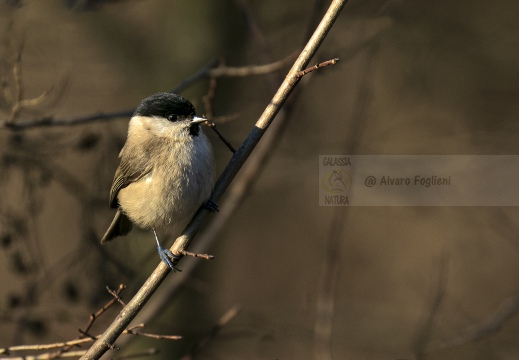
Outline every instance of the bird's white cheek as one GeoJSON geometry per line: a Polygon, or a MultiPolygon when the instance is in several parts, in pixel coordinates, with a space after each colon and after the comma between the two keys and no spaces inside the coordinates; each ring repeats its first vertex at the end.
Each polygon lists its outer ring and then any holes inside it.
{"type": "Polygon", "coordinates": [[[153,179],[152,175],[148,175],[147,177],[146,175],[145,182],[147,184],[151,184],[153,179]]]}

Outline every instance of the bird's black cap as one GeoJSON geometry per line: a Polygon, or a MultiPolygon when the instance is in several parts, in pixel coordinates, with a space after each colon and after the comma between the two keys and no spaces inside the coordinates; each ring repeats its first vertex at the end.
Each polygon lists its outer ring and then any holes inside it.
{"type": "Polygon", "coordinates": [[[195,108],[188,100],[176,94],[160,92],[153,95],[143,100],[136,109],[134,116],[156,116],[166,118],[170,117],[172,115],[176,115],[181,117],[195,115],[195,108]]]}

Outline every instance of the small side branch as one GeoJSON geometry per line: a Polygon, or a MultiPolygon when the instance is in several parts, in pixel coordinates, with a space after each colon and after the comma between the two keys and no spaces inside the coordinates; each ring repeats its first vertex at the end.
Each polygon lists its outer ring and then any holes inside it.
{"type": "Polygon", "coordinates": [[[144,328],[144,324],[138,324],[140,325],[133,326],[133,327],[126,330],[127,334],[144,336],[145,337],[156,339],[175,340],[179,340],[183,338],[182,336],[178,335],[164,335],[141,332],[138,329],[144,328]]]}
{"type": "MultiPolygon", "coordinates": [[[[33,99],[21,99],[21,92],[17,92],[16,99],[20,98],[19,101],[7,101],[12,107],[11,114],[7,120],[0,120],[0,126],[12,130],[22,130],[35,127],[66,126],[78,125],[98,121],[107,121],[119,118],[132,116],[134,109],[110,113],[99,113],[76,117],[67,117],[61,118],[50,116],[46,116],[30,120],[20,121],[14,121],[18,114],[23,107],[34,106],[43,103],[48,97],[52,89],[50,88],[37,98],[33,99]]],[[[190,78],[184,81],[172,91],[178,93],[203,78],[234,77],[241,77],[257,75],[262,75],[278,71],[289,65],[296,55],[292,54],[283,59],[269,64],[238,67],[230,67],[212,62],[204,67],[190,78]]],[[[0,84],[5,94],[6,99],[13,98],[9,91],[7,80],[3,77],[0,84]]],[[[17,79],[22,75],[14,77],[17,79]]]]}
{"type": "Polygon", "coordinates": [[[195,253],[184,250],[180,253],[184,256],[189,256],[197,258],[202,258],[207,260],[211,260],[215,258],[215,256],[214,255],[206,254],[195,253]]]}
{"type": "Polygon", "coordinates": [[[278,71],[286,67],[292,63],[296,57],[297,53],[293,53],[283,59],[269,64],[261,65],[255,65],[240,67],[236,67],[220,66],[209,71],[208,75],[212,77],[243,77],[257,75],[264,75],[278,71]]]}
{"type": "Polygon", "coordinates": [[[330,65],[334,65],[338,63],[339,62],[339,58],[333,58],[335,59],[328,60],[317,64],[304,70],[299,72],[297,75],[298,78],[300,78],[311,72],[312,72],[320,68],[325,67],[330,65]]]}
{"type": "Polygon", "coordinates": [[[236,150],[230,143],[220,132],[216,127],[215,123],[214,123],[211,121],[207,121],[206,123],[217,135],[224,143],[229,149],[232,153],[236,153],[236,150]]]}
{"type": "MultiPolygon", "coordinates": [[[[120,284],[117,290],[115,291],[112,290],[107,287],[107,291],[114,297],[111,300],[95,313],[91,314],[90,317],[89,321],[84,331],[82,332],[87,333],[88,333],[91,328],[98,317],[99,317],[118,301],[120,293],[127,287],[123,284],[120,284]]],[[[123,305],[124,307],[124,302],[123,305]]]]}
{"type": "Polygon", "coordinates": [[[53,86],[50,87],[37,97],[29,99],[24,99],[24,93],[22,73],[22,56],[24,47],[24,43],[22,42],[15,51],[14,59],[11,65],[12,80],[13,84],[11,86],[7,74],[4,72],[0,83],[2,88],[2,92],[5,100],[10,108],[10,113],[8,119],[4,121],[5,125],[10,125],[14,124],[17,117],[23,109],[40,105],[47,101],[54,88],[53,86]]]}

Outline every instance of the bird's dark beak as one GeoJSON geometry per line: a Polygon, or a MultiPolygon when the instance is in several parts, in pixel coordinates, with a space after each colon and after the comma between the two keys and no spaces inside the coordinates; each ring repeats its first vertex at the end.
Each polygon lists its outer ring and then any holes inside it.
{"type": "Polygon", "coordinates": [[[193,124],[197,124],[202,123],[208,120],[206,119],[208,118],[202,117],[204,116],[200,117],[195,115],[192,120],[191,123],[193,124]]]}

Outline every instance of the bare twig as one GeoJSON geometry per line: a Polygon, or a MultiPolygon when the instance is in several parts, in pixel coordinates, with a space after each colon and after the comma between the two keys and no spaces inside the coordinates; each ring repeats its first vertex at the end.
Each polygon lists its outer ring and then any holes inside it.
{"type": "Polygon", "coordinates": [[[106,285],[106,290],[113,296],[115,300],[121,304],[122,306],[126,306],[126,305],[118,295],[118,293],[111,289],[107,286],[106,285]]]}
{"type": "Polygon", "coordinates": [[[217,84],[217,80],[216,77],[211,77],[209,82],[209,86],[207,94],[203,97],[204,106],[205,110],[205,114],[204,114],[208,119],[212,119],[214,115],[213,110],[213,102],[216,91],[217,84]]]}
{"type": "Polygon", "coordinates": [[[215,68],[220,63],[219,59],[213,58],[208,64],[203,67],[193,75],[187,79],[183,80],[179,85],[169,92],[175,93],[179,93],[181,92],[201,79],[207,77],[210,69],[215,68]]]}
{"type": "MultiPolygon", "coordinates": [[[[254,66],[235,67],[219,66],[215,68],[217,64],[213,61],[204,67],[188,79],[184,80],[179,86],[172,90],[172,92],[178,93],[202,78],[209,77],[240,77],[256,75],[261,75],[277,71],[288,65],[294,59],[294,53],[283,59],[270,64],[254,66]]],[[[133,109],[109,113],[99,113],[76,117],[67,117],[61,118],[50,116],[46,116],[35,119],[15,122],[14,118],[17,114],[19,110],[7,120],[0,120],[0,126],[12,130],[23,130],[28,128],[58,126],[70,126],[79,125],[96,121],[109,121],[118,118],[129,117],[134,113],[133,109]]],[[[33,99],[23,100],[21,105],[25,106],[37,103],[41,103],[42,97],[46,96],[51,89],[49,89],[37,98],[33,99]]],[[[2,79],[2,87],[5,89],[4,83],[5,79],[2,79]]]]}
{"type": "Polygon", "coordinates": [[[299,77],[305,76],[305,75],[318,69],[324,67],[331,65],[337,64],[339,62],[339,58],[333,58],[335,59],[328,60],[317,64],[304,70],[299,72],[297,75],[299,77]]]}
{"type": "MultiPolygon", "coordinates": [[[[205,114],[208,119],[213,119],[214,114],[213,111],[213,103],[216,92],[217,82],[217,76],[211,76],[208,90],[207,95],[203,96],[204,106],[206,112],[205,114]]],[[[208,120],[206,123],[217,135],[231,151],[231,152],[235,153],[236,151],[235,149],[225,137],[218,131],[214,122],[208,120]]],[[[223,60],[220,60],[220,67],[223,67],[223,60]]]]}
{"type": "MultiPolygon", "coordinates": [[[[54,354],[48,353],[38,354],[40,355],[26,356],[14,357],[4,358],[0,358],[0,360],[46,360],[56,358],[54,354]]],[[[59,358],[76,358],[81,356],[85,354],[87,350],[79,350],[77,351],[73,351],[65,353],[59,354],[59,358]]]]}
{"type": "Polygon", "coordinates": [[[81,338],[88,338],[94,341],[96,340],[96,336],[92,335],[87,332],[80,329],[79,328],[80,335],[81,333],[81,338]]]}
{"type": "Polygon", "coordinates": [[[256,65],[240,67],[233,67],[221,66],[210,70],[208,75],[212,77],[243,77],[255,75],[263,75],[275,72],[280,70],[284,68],[294,61],[296,57],[297,53],[293,53],[283,59],[270,64],[262,65],[256,65]]]}
{"type": "Polygon", "coordinates": [[[228,147],[232,153],[236,153],[236,150],[230,143],[219,131],[216,127],[216,125],[211,121],[207,121],[206,123],[209,127],[213,129],[217,135],[222,141],[228,147]]]}
{"type": "MultiPolygon", "coordinates": [[[[259,119],[247,138],[233,156],[217,182],[211,199],[214,203],[221,197],[258,143],[268,127],[272,122],[286,100],[301,78],[296,75],[305,68],[323,41],[347,1],[343,0],[334,0],[311,38],[295,62],[285,79],[259,119]]],[[[92,346],[82,359],[99,359],[115,341],[138,313],[164,280],[171,269],[161,262],[137,293],[103,334],[92,346]]],[[[174,243],[170,250],[175,254],[179,254],[188,247],[200,226],[208,214],[208,210],[201,208],[196,214],[183,233],[174,243]]]]}
{"type": "MultiPolygon", "coordinates": [[[[77,352],[66,351],[60,348],[70,349],[70,348],[90,343],[99,338],[99,335],[95,336],[88,336],[83,338],[69,341],[46,344],[12,346],[7,348],[0,348],[0,355],[8,355],[13,352],[30,351],[38,351],[60,349],[58,352],[42,354],[31,356],[24,356],[23,359],[45,359],[63,357],[70,357],[70,354],[76,354],[75,356],[80,356],[84,354],[87,351],[83,351],[78,355],[77,352]]],[[[136,330],[145,326],[141,324],[132,327],[123,331],[122,334],[127,335],[142,336],[150,338],[165,340],[177,340],[182,339],[182,336],[174,335],[164,335],[140,332],[136,330]]],[[[16,359],[11,357],[10,356],[9,360],[16,359]]],[[[4,360],[1,357],[0,360],[4,360]]]]}
{"type": "Polygon", "coordinates": [[[11,124],[18,114],[21,109],[21,101],[23,97],[23,91],[21,69],[21,62],[24,43],[22,42],[19,47],[17,51],[15,60],[12,66],[12,71],[14,83],[14,95],[10,98],[14,100],[11,104],[11,113],[8,120],[11,124]]]}
{"type": "Polygon", "coordinates": [[[191,252],[184,250],[180,253],[184,256],[188,256],[202,258],[207,260],[211,260],[215,258],[215,256],[208,254],[203,254],[191,252]]]}
{"type": "Polygon", "coordinates": [[[140,324],[126,330],[128,334],[144,336],[145,337],[157,339],[174,340],[179,340],[183,338],[182,336],[178,335],[162,335],[158,334],[146,333],[136,330],[136,329],[143,328],[145,324],[140,324]]]}
{"type": "MultiPolygon", "coordinates": [[[[86,326],[85,330],[78,329],[81,335],[78,340],[69,341],[64,343],[60,346],[53,345],[50,349],[58,347],[63,348],[48,357],[53,358],[61,357],[63,353],[70,353],[70,349],[74,346],[77,346],[84,342],[91,342],[96,340],[96,337],[89,334],[89,332],[97,318],[98,318],[112,306],[118,301],[124,306],[124,304],[118,295],[127,287],[123,284],[120,284],[117,290],[115,292],[107,287],[107,291],[114,297],[111,300],[95,313],[91,314],[88,322],[86,326]]],[[[22,350],[35,350],[28,347],[28,349],[19,349],[22,350]]],[[[37,350],[45,350],[44,348],[36,349],[37,350]]],[[[10,350],[14,351],[12,347],[10,350]]],[[[0,354],[2,353],[0,349],[0,354]]]]}
{"type": "Polygon", "coordinates": [[[5,127],[14,130],[23,130],[28,128],[56,126],[70,126],[83,124],[96,121],[105,121],[123,117],[129,117],[133,114],[134,110],[127,110],[123,111],[110,113],[98,113],[79,117],[61,118],[57,118],[50,116],[46,116],[35,119],[11,123],[7,121],[0,121],[0,127],[5,127]]]}
{"type": "Polygon", "coordinates": [[[11,66],[11,68],[13,82],[12,86],[9,86],[9,81],[7,76],[4,71],[1,83],[4,97],[10,108],[10,113],[8,118],[5,122],[5,125],[10,125],[14,124],[16,118],[23,109],[25,108],[39,105],[45,102],[48,98],[54,87],[52,86],[43,92],[42,94],[35,98],[28,99],[24,99],[24,92],[22,74],[22,56],[24,47],[24,43],[22,42],[16,51],[15,58],[11,66]]]}
{"type": "Polygon", "coordinates": [[[84,331],[86,333],[88,333],[97,318],[101,315],[118,301],[118,298],[120,301],[119,295],[125,288],[126,286],[124,284],[120,284],[118,288],[115,292],[107,287],[108,292],[113,296],[113,298],[99,310],[95,313],[91,314],[89,321],[84,331]]]}
{"type": "Polygon", "coordinates": [[[68,341],[48,344],[28,345],[21,345],[13,346],[5,348],[0,348],[0,354],[10,354],[11,352],[24,351],[37,351],[54,349],[64,347],[71,347],[80,345],[92,342],[92,339],[88,338],[79,339],[68,341]]]}

